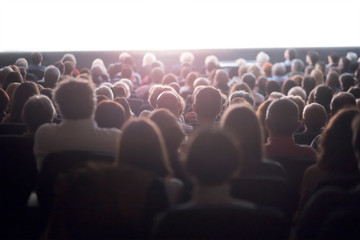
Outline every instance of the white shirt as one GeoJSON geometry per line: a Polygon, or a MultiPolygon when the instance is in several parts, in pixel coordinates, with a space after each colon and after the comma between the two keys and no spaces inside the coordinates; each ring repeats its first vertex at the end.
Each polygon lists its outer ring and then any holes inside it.
{"type": "Polygon", "coordinates": [[[89,119],[73,120],[64,119],[60,124],[44,124],[38,129],[35,135],[34,148],[34,152],[37,162],[38,168],[40,169],[42,162],[48,153],[65,151],[69,150],[90,151],[95,151],[108,153],[116,155],[117,141],[121,132],[117,129],[113,128],[99,128],[93,118],[89,119]]]}

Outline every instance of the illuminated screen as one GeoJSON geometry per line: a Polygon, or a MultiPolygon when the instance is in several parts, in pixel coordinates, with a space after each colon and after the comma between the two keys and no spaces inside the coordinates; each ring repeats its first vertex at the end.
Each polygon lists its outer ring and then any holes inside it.
{"type": "Polygon", "coordinates": [[[129,50],[170,50],[193,49],[275,48],[296,47],[355,47],[360,46],[359,14],[360,0],[344,0],[340,1],[324,0],[98,0],[94,1],[78,0],[0,0],[0,52],[23,51],[88,51],[129,50]]]}

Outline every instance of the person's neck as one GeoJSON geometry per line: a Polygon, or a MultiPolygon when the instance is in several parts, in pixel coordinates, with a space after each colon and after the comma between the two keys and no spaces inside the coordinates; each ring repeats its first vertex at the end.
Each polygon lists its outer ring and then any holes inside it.
{"type": "Polygon", "coordinates": [[[197,115],[196,122],[198,125],[205,126],[212,126],[214,123],[215,121],[216,120],[212,118],[208,118],[197,115]]]}

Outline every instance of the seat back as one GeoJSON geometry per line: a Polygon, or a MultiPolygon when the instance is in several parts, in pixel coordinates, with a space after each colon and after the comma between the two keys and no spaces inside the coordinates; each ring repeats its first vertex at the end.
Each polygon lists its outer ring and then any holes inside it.
{"type": "Polygon", "coordinates": [[[114,163],[114,157],[106,153],[86,151],[64,151],[62,152],[51,153],[44,159],[42,167],[40,172],[39,181],[37,192],[38,197],[41,208],[45,211],[50,211],[52,203],[54,196],[54,192],[53,192],[56,181],[59,175],[65,173],[74,168],[88,162],[93,161],[107,163],[114,163]]]}
{"type": "Polygon", "coordinates": [[[154,226],[154,238],[157,239],[287,239],[289,226],[288,227],[281,212],[273,209],[265,208],[250,209],[248,208],[234,205],[230,206],[218,206],[179,207],[169,211],[158,218],[154,226]]]}
{"type": "Polygon", "coordinates": [[[0,123],[0,135],[21,135],[26,132],[26,128],[25,124],[19,123],[0,123]]]}
{"type": "Polygon", "coordinates": [[[289,190],[289,186],[286,179],[280,177],[260,176],[242,176],[231,181],[231,195],[236,198],[241,199],[247,200],[253,202],[257,204],[271,207],[275,207],[283,211],[286,215],[290,214],[290,202],[289,198],[290,194],[289,190]]]}

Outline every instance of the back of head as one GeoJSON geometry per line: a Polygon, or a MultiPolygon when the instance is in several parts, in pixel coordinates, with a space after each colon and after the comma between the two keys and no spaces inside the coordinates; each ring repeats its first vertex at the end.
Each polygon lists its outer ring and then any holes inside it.
{"type": "Polygon", "coordinates": [[[42,95],[37,95],[30,97],[25,104],[23,110],[22,114],[24,122],[27,128],[31,133],[35,133],[39,126],[40,127],[42,124],[47,123],[51,123],[53,120],[55,116],[56,112],[51,100],[46,96],[42,95]]]}
{"type": "Polygon", "coordinates": [[[62,63],[65,63],[66,61],[70,61],[74,63],[75,67],[77,62],[76,63],[76,59],[75,56],[73,54],[67,53],[68,54],[64,54],[63,58],[61,60],[62,63]]]}
{"type": "Polygon", "coordinates": [[[12,121],[18,121],[20,120],[24,105],[29,98],[34,95],[38,95],[39,91],[35,83],[31,82],[27,82],[20,84],[16,89],[13,98],[13,103],[11,107],[10,117],[12,121]]]}
{"type": "Polygon", "coordinates": [[[75,64],[73,62],[69,61],[65,61],[64,64],[64,75],[70,75],[70,77],[75,69],[75,64]]]}
{"type": "Polygon", "coordinates": [[[339,74],[336,72],[332,71],[328,73],[326,79],[326,86],[327,84],[330,88],[335,89],[340,89],[339,74]]]}
{"type": "Polygon", "coordinates": [[[291,69],[292,67],[292,71],[299,72],[303,72],[304,70],[304,66],[305,68],[303,61],[300,59],[294,59],[292,62],[291,69]]]}
{"type": "Polygon", "coordinates": [[[227,130],[235,136],[239,141],[241,145],[245,163],[244,164],[244,168],[249,168],[253,167],[262,160],[262,155],[263,151],[262,147],[263,141],[262,131],[259,120],[256,115],[253,109],[249,105],[245,104],[237,104],[229,107],[224,113],[221,120],[221,127],[227,130]]]}
{"type": "Polygon", "coordinates": [[[313,103],[308,105],[304,107],[303,115],[304,123],[307,129],[311,131],[318,131],[324,127],[327,121],[327,114],[325,108],[321,105],[317,103],[313,103]]]}
{"type": "Polygon", "coordinates": [[[180,55],[180,59],[179,59],[181,64],[191,64],[189,65],[193,64],[195,58],[193,54],[190,52],[184,52],[180,55]]]}
{"type": "Polygon", "coordinates": [[[294,87],[297,86],[297,85],[295,81],[291,79],[287,79],[287,81],[286,79],[284,83],[283,83],[281,91],[284,95],[288,95],[289,90],[294,87]]]}
{"type": "Polygon", "coordinates": [[[95,94],[98,95],[103,95],[107,97],[111,100],[115,99],[114,98],[114,95],[112,89],[107,86],[102,86],[98,87],[95,91],[95,94]]]}
{"type": "Polygon", "coordinates": [[[355,82],[354,78],[351,74],[347,73],[344,73],[340,75],[339,78],[341,85],[342,90],[344,91],[348,91],[349,88],[353,86],[354,86],[355,82]]]}
{"type": "Polygon", "coordinates": [[[62,115],[66,119],[75,120],[86,119],[92,117],[95,108],[96,98],[94,91],[89,82],[85,80],[76,79],[68,79],[70,80],[65,80],[60,83],[55,90],[54,98],[57,105],[62,115]]]}
{"type": "Polygon", "coordinates": [[[148,65],[149,66],[156,61],[156,56],[154,54],[150,53],[146,53],[143,57],[142,67],[143,65],[143,67],[148,65]]]}
{"type": "MultiPolygon", "coordinates": [[[[228,86],[227,84],[229,80],[229,76],[228,75],[224,70],[220,69],[219,68],[216,72],[214,82],[216,87],[222,90],[228,88],[228,86]]],[[[197,77],[196,77],[193,82],[194,82],[197,77]]]]}
{"type": "Polygon", "coordinates": [[[0,114],[3,114],[7,109],[9,105],[10,101],[10,99],[7,93],[1,88],[0,89],[0,114]]]}
{"type": "Polygon", "coordinates": [[[266,85],[266,89],[267,95],[269,95],[273,92],[281,92],[281,86],[279,82],[274,80],[269,80],[271,81],[267,81],[266,85]]]}
{"type": "Polygon", "coordinates": [[[220,92],[216,89],[213,87],[207,86],[197,91],[194,97],[194,105],[196,105],[195,112],[203,117],[210,118],[216,118],[216,116],[220,113],[222,105],[222,101],[220,92]]]}
{"type": "Polygon", "coordinates": [[[316,82],[316,85],[319,85],[324,84],[324,76],[321,70],[315,68],[315,69],[312,70],[310,75],[314,77],[316,82]]]}
{"type": "Polygon", "coordinates": [[[179,97],[175,92],[169,91],[165,91],[161,93],[160,93],[156,101],[156,108],[163,108],[168,110],[177,117],[181,114],[182,106],[179,97]]]}
{"type": "Polygon", "coordinates": [[[31,55],[31,60],[33,65],[40,65],[43,59],[43,56],[41,52],[33,52],[31,55]]]}
{"type": "Polygon", "coordinates": [[[173,82],[178,82],[178,80],[175,74],[171,73],[169,73],[165,75],[162,80],[162,84],[164,85],[168,85],[173,82]]]}
{"type": "Polygon", "coordinates": [[[126,114],[124,109],[122,105],[114,101],[106,100],[104,100],[99,103],[96,108],[95,115],[95,120],[100,128],[116,128],[120,129],[124,123],[125,121],[126,114]]]}
{"type": "Polygon", "coordinates": [[[298,106],[291,100],[285,97],[278,100],[272,102],[269,106],[267,110],[266,117],[266,121],[267,127],[272,134],[279,136],[291,136],[298,126],[299,113],[298,106]]]}
{"type": "Polygon", "coordinates": [[[314,96],[314,100],[315,102],[320,104],[324,107],[328,114],[329,112],[330,114],[330,103],[332,99],[333,95],[331,88],[325,85],[319,85],[315,90],[314,96]]]}
{"type": "Polygon", "coordinates": [[[242,166],[243,159],[239,152],[236,141],[224,131],[213,129],[202,129],[192,136],[193,137],[189,143],[189,148],[186,157],[186,169],[196,180],[199,185],[219,185],[228,182],[239,170],[242,166]]]}
{"type": "Polygon", "coordinates": [[[269,62],[270,60],[270,59],[269,55],[264,52],[259,52],[256,57],[256,63],[260,66],[262,67],[265,62],[269,62]]]}
{"type": "Polygon", "coordinates": [[[44,75],[44,79],[46,87],[53,88],[56,86],[59,80],[61,75],[60,70],[56,67],[52,65],[46,67],[44,75]]]}
{"type": "Polygon", "coordinates": [[[356,101],[355,97],[351,94],[346,92],[341,92],[336,95],[333,98],[330,105],[331,111],[332,116],[333,116],[340,110],[344,108],[352,107],[356,107],[356,101]]]}
{"type": "Polygon", "coordinates": [[[316,81],[314,77],[310,76],[305,76],[307,77],[304,77],[302,84],[302,86],[307,93],[308,96],[310,92],[314,89],[316,85],[316,81]]]}
{"type": "Polygon", "coordinates": [[[324,169],[331,172],[351,174],[352,173],[358,173],[357,163],[352,144],[353,135],[353,131],[351,125],[355,117],[359,116],[359,110],[352,108],[354,109],[345,109],[338,112],[335,116],[331,118],[323,133],[320,138],[319,159],[319,166],[324,169]]]}
{"type": "Polygon", "coordinates": [[[163,78],[165,74],[164,70],[160,67],[156,67],[152,69],[150,78],[151,78],[152,83],[157,84],[161,84],[163,78]]]}
{"type": "Polygon", "coordinates": [[[256,78],[254,74],[250,73],[247,73],[242,76],[242,81],[247,84],[250,88],[251,89],[253,90],[255,88],[256,82],[256,78]]]}
{"type": "Polygon", "coordinates": [[[287,95],[290,96],[297,96],[301,97],[303,101],[306,101],[307,100],[307,96],[306,92],[303,88],[299,86],[294,86],[296,87],[293,87],[289,90],[287,95]]]}
{"type": "Polygon", "coordinates": [[[17,67],[23,67],[26,71],[28,68],[28,61],[24,58],[20,58],[16,60],[15,65],[19,66],[17,67]]]}
{"type": "Polygon", "coordinates": [[[313,66],[315,66],[316,63],[319,59],[319,53],[315,51],[309,51],[307,54],[308,58],[309,56],[310,64],[313,66]]]}
{"type": "Polygon", "coordinates": [[[172,173],[170,169],[165,148],[165,144],[159,128],[155,123],[148,119],[143,119],[133,119],[125,123],[122,129],[122,133],[120,137],[119,145],[117,155],[117,164],[126,164],[152,172],[159,176],[164,177],[172,173]]]}
{"type": "Polygon", "coordinates": [[[280,63],[275,63],[272,68],[272,76],[284,76],[286,73],[286,68],[284,64],[285,63],[280,62],[282,63],[278,62],[280,63]]]}
{"type": "Polygon", "coordinates": [[[245,100],[247,102],[252,106],[254,106],[255,102],[255,101],[252,95],[249,93],[243,90],[239,90],[241,91],[236,91],[231,94],[229,98],[229,103],[232,104],[233,100],[237,98],[241,98],[245,100]]]}
{"type": "Polygon", "coordinates": [[[24,82],[22,77],[20,73],[15,71],[11,72],[10,72],[5,79],[2,87],[5,91],[10,84],[15,82],[22,83],[24,82]]]}
{"type": "Polygon", "coordinates": [[[352,94],[356,99],[360,99],[360,87],[351,87],[347,92],[352,94]]]}

